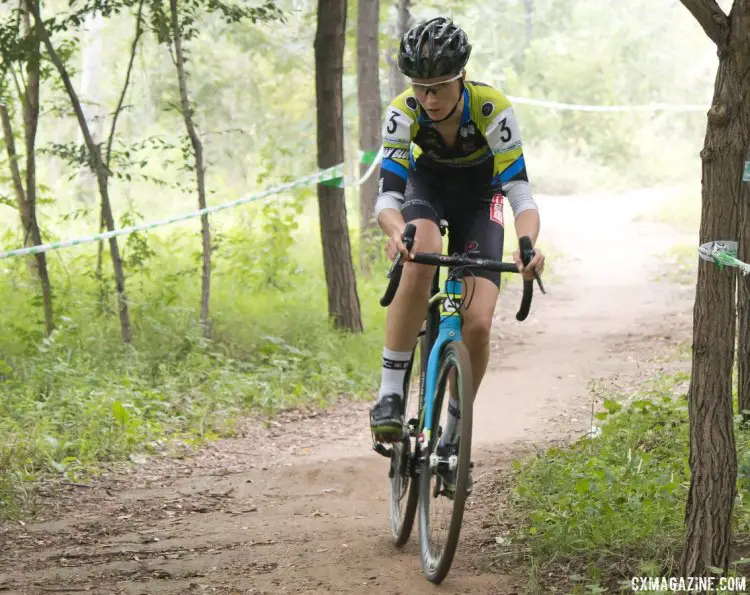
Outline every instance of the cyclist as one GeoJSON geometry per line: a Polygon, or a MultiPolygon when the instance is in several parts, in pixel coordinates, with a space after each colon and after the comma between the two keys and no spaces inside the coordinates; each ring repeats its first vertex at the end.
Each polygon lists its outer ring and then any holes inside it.
{"type": "MultiPolygon", "coordinates": [[[[503,200],[508,197],[514,216],[517,236],[528,235],[535,244],[541,224],[527,176],[519,128],[510,103],[504,94],[486,84],[464,80],[471,47],[464,31],[447,18],[439,17],[420,22],[407,32],[400,43],[398,62],[400,71],[411,80],[411,86],[392,101],[386,113],[383,131],[383,156],[375,217],[388,239],[386,251],[390,259],[400,252],[406,259],[399,290],[387,312],[381,383],[377,401],[370,412],[371,431],[377,442],[392,442],[401,438],[404,420],[402,407],[404,375],[426,312],[434,267],[409,263],[409,255],[400,238],[407,222],[416,225],[416,238],[411,254],[417,251],[441,252],[440,219],[448,221],[449,252],[502,260],[504,235],[503,200]]],[[[475,390],[479,385],[487,367],[490,347],[489,335],[499,290],[500,273],[478,270],[464,279],[466,295],[472,295],[471,307],[464,311],[462,335],[471,358],[475,390]]],[[[458,401],[450,398],[448,419],[438,452],[441,457],[457,444],[458,401]]],[[[513,256],[524,279],[532,279],[544,269],[544,256],[538,248],[534,258],[524,270],[518,249],[513,256]]]]}

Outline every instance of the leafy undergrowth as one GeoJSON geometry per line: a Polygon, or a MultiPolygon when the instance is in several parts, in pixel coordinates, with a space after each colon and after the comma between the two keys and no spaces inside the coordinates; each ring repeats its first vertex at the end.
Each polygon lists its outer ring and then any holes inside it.
{"type": "MultiPolygon", "coordinates": [[[[502,514],[512,510],[517,517],[504,554],[522,556],[530,570],[530,592],[591,593],[630,591],[633,576],[680,576],[678,566],[683,534],[683,517],[690,476],[688,461],[688,419],[686,395],[677,393],[677,387],[687,379],[681,374],[658,377],[647,391],[624,407],[615,398],[604,401],[605,410],[597,415],[601,421],[599,436],[583,438],[568,446],[551,448],[525,462],[514,461],[514,485],[502,514]]],[[[750,533],[750,432],[741,428],[737,418],[736,437],[738,460],[738,493],[735,506],[734,533],[739,542],[746,541],[750,533]]],[[[747,567],[740,548],[733,555],[739,575],[747,567]]]]}
{"type": "MultiPolygon", "coordinates": [[[[389,264],[383,255],[381,234],[366,248],[373,261],[371,275],[357,275],[357,287],[365,331],[355,335],[335,330],[328,319],[327,294],[317,222],[312,201],[279,199],[239,210],[229,224],[212,223],[211,339],[204,338],[196,319],[200,300],[201,255],[198,233],[185,233],[188,224],[148,234],[134,233],[121,240],[120,248],[127,275],[127,289],[134,341],[127,347],[120,342],[119,314],[105,245],[103,283],[96,276],[96,244],[49,254],[48,263],[53,286],[56,330],[45,338],[38,288],[22,259],[5,260],[0,275],[0,430],[0,519],[19,513],[32,495],[35,482],[53,477],[78,482],[100,470],[103,463],[134,458],[138,452],[165,451],[173,439],[190,444],[232,433],[235,421],[242,415],[269,414],[301,404],[323,405],[341,395],[370,397],[377,385],[385,311],[379,304],[389,264]]],[[[142,216],[128,211],[121,224],[136,224],[142,216]]],[[[5,243],[15,247],[20,240],[6,233],[5,243]]],[[[357,233],[353,233],[354,262],[358,262],[357,233]]],[[[510,260],[513,246],[508,242],[506,259],[510,260]]]]}
{"type": "MultiPolygon", "coordinates": [[[[358,292],[363,311],[364,334],[353,335],[335,330],[328,321],[325,279],[317,242],[311,250],[304,237],[292,238],[297,229],[296,208],[264,205],[255,221],[241,221],[228,230],[216,229],[211,301],[212,339],[204,339],[196,320],[200,294],[200,257],[196,235],[182,232],[130,236],[124,246],[134,343],[123,347],[111,279],[100,285],[95,279],[96,245],[54,255],[49,259],[55,294],[56,331],[45,339],[35,284],[29,282],[23,260],[6,261],[0,283],[0,329],[0,519],[20,512],[35,480],[55,477],[77,482],[101,468],[101,464],[164,448],[169,440],[178,439],[191,443],[232,433],[233,423],[240,414],[270,413],[302,403],[321,405],[341,395],[367,396],[376,388],[385,311],[377,303],[384,286],[384,274],[358,278],[358,292]]],[[[374,272],[388,270],[380,262],[374,272]]]]}

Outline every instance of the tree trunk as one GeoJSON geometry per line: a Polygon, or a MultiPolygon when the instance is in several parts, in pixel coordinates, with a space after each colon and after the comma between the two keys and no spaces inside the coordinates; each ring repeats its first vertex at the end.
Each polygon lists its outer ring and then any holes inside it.
{"type": "MultiPolygon", "coordinates": [[[[137,50],[138,44],[142,34],[142,30],[143,8],[145,0],[140,0],[136,15],[136,22],[135,31],[131,45],[130,56],[123,85],[118,102],[112,117],[111,125],[108,137],[105,157],[104,162],[107,172],[111,172],[111,163],[112,149],[119,117],[122,112],[125,99],[130,82],[137,50]]],[[[95,277],[99,283],[100,291],[100,300],[103,302],[105,294],[102,282],[103,252],[103,241],[97,242],[97,259],[95,277]]],[[[99,224],[99,231],[102,232],[105,227],[105,223],[102,206],[100,203],[99,224]]]]}
{"type": "MultiPolygon", "coordinates": [[[[102,205],[102,214],[108,230],[114,231],[115,227],[108,191],[108,172],[102,158],[100,147],[96,145],[92,137],[79,99],[71,82],[68,72],[59,55],[54,48],[41,16],[38,2],[29,1],[34,7],[35,24],[37,33],[43,42],[51,60],[61,78],[70,100],[78,121],[91,161],[91,165],[96,174],[102,205]]],[[[125,278],[117,238],[112,236],[109,242],[118,299],[121,334],[121,338],[124,343],[130,343],[132,339],[132,330],[130,322],[128,304],[125,289],[125,278]]]]}
{"type": "Polygon", "coordinates": [[[533,36],[533,15],[534,11],[533,0],[523,0],[524,5],[525,9],[525,27],[526,37],[525,42],[527,47],[530,44],[533,36]]]}
{"type": "MultiPolygon", "coordinates": [[[[22,176],[18,163],[19,157],[17,153],[12,125],[6,106],[0,103],[0,118],[2,121],[3,135],[9,162],[9,166],[22,226],[24,230],[24,246],[28,247],[32,245],[32,241],[30,232],[31,226],[31,215],[28,208],[22,176]]],[[[34,267],[30,265],[30,272],[34,267]]]]}
{"type": "MultiPolygon", "coordinates": [[[[202,143],[196,131],[193,119],[193,115],[188,96],[181,31],[178,17],[177,0],[170,0],[171,16],[175,50],[175,64],[177,69],[181,103],[181,109],[188,134],[193,148],[198,195],[198,202],[200,210],[206,208],[205,180],[205,173],[202,143]]],[[[210,335],[209,322],[209,307],[211,272],[211,240],[208,214],[201,217],[202,246],[203,254],[201,296],[200,321],[205,337],[210,335]]]]}
{"type": "MultiPolygon", "coordinates": [[[[357,44],[359,123],[359,149],[366,153],[376,152],[381,144],[381,129],[382,109],[380,93],[378,44],[380,0],[365,0],[358,3],[358,27],[357,44]]],[[[371,252],[368,248],[378,230],[378,225],[374,218],[374,209],[378,191],[378,176],[376,171],[359,187],[360,233],[360,270],[367,270],[371,252]]],[[[360,163],[360,175],[364,175],[371,165],[365,163],[360,163]]]]}
{"type": "MultiPolygon", "coordinates": [[[[738,280],[738,320],[737,324],[738,336],[738,412],[742,415],[745,425],[750,419],[750,276],[739,275],[738,280]]],[[[738,251],[738,258],[744,262],[750,262],[750,180],[742,184],[739,209],[740,219],[739,227],[740,233],[738,251]]],[[[750,150],[745,157],[746,163],[750,161],[750,150]]]]}
{"type": "Polygon", "coordinates": [[[405,90],[407,86],[407,80],[400,71],[398,67],[398,61],[397,57],[401,39],[411,26],[413,21],[410,11],[412,0],[398,0],[398,8],[396,26],[396,40],[395,51],[388,52],[387,61],[389,65],[389,88],[391,97],[395,97],[405,90]]]}
{"type": "MultiPolygon", "coordinates": [[[[731,518],[736,489],[737,465],[733,426],[732,381],[735,329],[735,269],[720,269],[712,263],[701,262],[699,266],[694,311],[692,375],[688,396],[690,424],[690,456],[691,482],[685,512],[686,531],[681,563],[683,576],[705,575],[709,566],[728,569],[731,532],[731,518]]],[[[705,145],[701,153],[703,177],[700,243],[738,238],[738,210],[744,157],[747,152],[750,127],[750,89],[746,75],[750,62],[750,0],[736,0],[729,21],[714,0],[682,0],[719,47],[719,60],[713,104],[709,111],[705,145]]]]}
{"type": "MultiPolygon", "coordinates": [[[[32,45],[27,63],[27,78],[25,94],[23,101],[24,127],[26,150],[26,197],[27,208],[30,220],[30,226],[26,228],[34,245],[42,245],[41,235],[36,216],[36,158],[35,151],[40,105],[40,43],[38,37],[33,34],[31,22],[32,8],[28,0],[23,3],[24,36],[31,41],[32,45]]],[[[52,291],[49,278],[45,253],[39,253],[35,255],[37,272],[40,282],[42,292],[46,334],[50,334],[54,328],[54,319],[52,303],[52,291]]]]}
{"type": "MultiPolygon", "coordinates": [[[[342,84],[347,0],[318,0],[318,22],[314,45],[316,70],[317,134],[318,165],[321,170],[344,162],[343,115],[343,93],[342,84]]],[[[355,332],[362,332],[362,325],[347,223],[344,189],[330,185],[318,184],[318,193],[321,236],[328,293],[329,315],[336,327],[355,332]]]]}
{"type": "Polygon", "coordinates": [[[525,36],[524,43],[519,47],[511,60],[515,71],[520,74],[523,73],[524,69],[525,55],[532,40],[533,34],[533,15],[534,11],[533,0],[522,0],[524,7],[525,36]]]}
{"type": "MultiPolygon", "coordinates": [[[[99,12],[86,16],[85,23],[85,30],[81,36],[82,40],[82,59],[80,85],[80,93],[83,100],[82,106],[91,131],[92,137],[97,144],[104,141],[103,126],[105,113],[102,104],[101,90],[105,87],[102,83],[103,57],[103,38],[104,18],[99,12]]],[[[77,186],[78,200],[87,205],[95,204],[96,188],[97,181],[94,172],[89,168],[84,166],[78,173],[77,186]]],[[[100,229],[104,227],[100,214],[100,229]]]]}
{"type": "MultiPolygon", "coordinates": [[[[24,36],[32,44],[28,49],[28,60],[26,64],[26,84],[20,98],[22,104],[26,159],[26,183],[25,187],[18,164],[19,157],[16,150],[11,121],[5,106],[0,105],[0,116],[11,172],[12,179],[23,229],[24,229],[24,246],[41,245],[42,241],[36,217],[36,175],[35,147],[39,113],[39,91],[40,87],[39,60],[39,42],[32,34],[30,22],[30,7],[24,3],[23,13],[24,36]]],[[[52,291],[47,268],[46,254],[40,253],[27,258],[30,274],[39,279],[42,295],[46,335],[50,334],[54,328],[54,317],[52,303],[52,291]]]]}

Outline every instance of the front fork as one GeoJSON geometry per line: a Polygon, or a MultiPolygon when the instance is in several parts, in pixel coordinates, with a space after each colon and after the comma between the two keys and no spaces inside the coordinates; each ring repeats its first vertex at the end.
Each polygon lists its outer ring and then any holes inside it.
{"type": "MultiPolygon", "coordinates": [[[[426,456],[432,432],[432,427],[425,427],[425,420],[432,418],[433,398],[427,403],[426,394],[435,394],[439,361],[442,350],[447,343],[461,338],[461,318],[458,313],[462,297],[462,280],[451,272],[445,282],[446,300],[431,303],[429,307],[426,322],[418,337],[425,336],[429,356],[425,366],[420,363],[419,419],[413,418],[407,422],[408,431],[402,439],[402,454],[408,475],[413,478],[418,474],[420,463],[427,461],[432,472],[441,463],[447,463],[451,471],[457,466],[457,455],[452,455],[442,461],[435,452],[426,456]],[[416,438],[414,453],[411,452],[411,438],[416,438]]],[[[390,459],[389,478],[394,477],[397,467],[394,447],[388,448],[383,443],[373,442],[373,449],[379,454],[390,459]]],[[[433,280],[432,295],[439,293],[439,268],[433,280]]],[[[440,437],[440,428],[437,428],[437,441],[440,437]]]]}

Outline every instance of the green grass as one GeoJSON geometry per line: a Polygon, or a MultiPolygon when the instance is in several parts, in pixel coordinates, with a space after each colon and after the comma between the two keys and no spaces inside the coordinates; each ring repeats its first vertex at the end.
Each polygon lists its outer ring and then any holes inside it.
{"type": "Polygon", "coordinates": [[[369,396],[376,387],[385,311],[377,302],[384,285],[382,273],[371,279],[357,277],[365,333],[356,336],[334,330],[328,321],[326,289],[319,243],[308,243],[314,221],[302,223],[288,206],[269,205],[237,215],[231,226],[217,227],[211,303],[213,331],[210,341],[202,337],[196,320],[200,296],[198,238],[194,226],[180,226],[144,236],[133,236],[121,244],[129,275],[127,287],[135,339],[131,346],[122,346],[110,279],[102,289],[93,277],[95,245],[59,253],[49,260],[54,287],[57,330],[45,339],[35,283],[30,282],[22,259],[3,262],[7,269],[0,280],[0,329],[0,448],[0,518],[18,512],[33,480],[53,476],[75,479],[94,473],[102,462],[125,459],[136,452],[158,450],[171,438],[194,442],[230,433],[237,416],[258,413],[267,414],[305,402],[320,406],[341,395],[369,396]]]}
{"type": "MultiPolygon", "coordinates": [[[[528,583],[540,592],[595,593],[606,587],[616,593],[620,581],[643,575],[662,576],[678,575],[677,560],[682,543],[683,513],[689,484],[687,403],[684,395],[674,392],[688,377],[681,374],[657,377],[639,398],[624,407],[615,394],[604,402],[605,410],[596,416],[602,420],[600,437],[581,439],[565,448],[552,448],[525,463],[515,461],[516,481],[510,504],[523,518],[516,528],[515,544],[526,548],[531,559],[528,583]]],[[[738,480],[738,501],[735,507],[734,535],[748,535],[750,531],[750,504],[745,500],[750,486],[750,434],[736,426],[736,437],[739,467],[738,480]]]]}
{"type": "MultiPolygon", "coordinates": [[[[213,243],[211,302],[211,339],[204,338],[196,321],[200,297],[200,246],[197,220],[120,239],[134,339],[130,346],[122,345],[109,257],[105,250],[104,283],[95,280],[96,244],[49,253],[50,275],[53,283],[56,331],[45,338],[37,283],[30,279],[22,258],[3,261],[0,292],[0,418],[0,518],[19,513],[37,480],[53,477],[79,481],[101,469],[103,462],[126,460],[140,452],[160,451],[176,438],[191,445],[231,433],[239,416],[269,414],[304,403],[322,407],[340,395],[369,398],[377,386],[385,311],[378,302],[386,285],[382,235],[368,249],[378,252],[370,276],[356,275],[365,332],[359,336],[333,330],[327,315],[327,296],[315,204],[309,191],[302,191],[295,201],[282,197],[212,218],[213,243]]],[[[358,262],[356,215],[350,210],[354,260],[358,262]]],[[[504,258],[510,261],[516,237],[510,224],[504,258]]],[[[14,248],[20,241],[13,230],[0,243],[14,248]]],[[[126,224],[138,221],[141,217],[134,210],[123,214],[126,224]]],[[[519,276],[505,276],[506,283],[520,283],[519,276]]],[[[554,265],[547,265],[546,281],[554,265]]],[[[501,307],[516,308],[501,301],[501,307]]]]}

